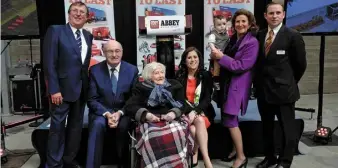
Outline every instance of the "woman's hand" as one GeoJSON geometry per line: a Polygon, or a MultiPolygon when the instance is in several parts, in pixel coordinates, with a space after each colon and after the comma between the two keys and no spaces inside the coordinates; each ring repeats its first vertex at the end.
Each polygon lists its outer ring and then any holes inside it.
{"type": "Polygon", "coordinates": [[[195,111],[191,111],[188,115],[188,118],[191,124],[193,122],[197,114],[195,111]]]}
{"type": "Polygon", "coordinates": [[[205,114],[203,112],[199,114],[197,114],[197,112],[193,110],[194,111],[192,111],[188,114],[188,118],[190,123],[193,123],[195,119],[199,116],[203,116],[204,118],[205,114]]]}
{"type": "Polygon", "coordinates": [[[146,115],[146,120],[149,122],[159,122],[160,120],[161,119],[151,113],[149,111],[146,115]]]}
{"type": "Polygon", "coordinates": [[[170,122],[172,121],[176,118],[176,114],[174,112],[170,112],[165,115],[161,117],[163,118],[160,119],[170,122]]]}
{"type": "Polygon", "coordinates": [[[211,49],[211,54],[210,55],[211,59],[216,60],[220,59],[225,55],[220,51],[222,50],[214,49],[212,51],[211,49]]]}

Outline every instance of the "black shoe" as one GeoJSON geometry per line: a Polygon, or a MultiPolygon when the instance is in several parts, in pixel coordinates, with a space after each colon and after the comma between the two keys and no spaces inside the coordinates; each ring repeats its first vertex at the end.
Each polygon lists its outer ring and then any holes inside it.
{"type": "Polygon", "coordinates": [[[274,168],[290,168],[290,166],[282,165],[283,164],[279,164],[274,168]]]}
{"type": "Polygon", "coordinates": [[[78,164],[73,164],[65,166],[67,168],[83,168],[78,164]]]}
{"type": "Polygon", "coordinates": [[[236,154],[233,155],[233,156],[229,158],[230,157],[225,157],[221,159],[221,160],[225,162],[229,162],[233,161],[236,157],[236,154]]]}
{"type": "Polygon", "coordinates": [[[197,163],[193,163],[191,167],[197,167],[198,165],[198,160],[197,163]]]}
{"type": "MultiPolygon", "coordinates": [[[[244,161],[238,168],[246,168],[248,163],[248,159],[246,158],[244,161]]],[[[233,168],[235,167],[230,167],[233,168]]]]}
{"type": "Polygon", "coordinates": [[[268,167],[273,166],[277,164],[277,159],[270,159],[264,158],[264,160],[257,165],[256,164],[256,168],[270,168],[268,167]]]}

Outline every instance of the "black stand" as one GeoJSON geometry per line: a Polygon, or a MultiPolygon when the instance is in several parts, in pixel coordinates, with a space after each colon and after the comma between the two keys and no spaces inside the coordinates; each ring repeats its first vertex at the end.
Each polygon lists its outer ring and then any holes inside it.
{"type": "Polygon", "coordinates": [[[319,66],[320,64],[319,72],[319,76],[318,95],[318,108],[317,123],[317,127],[314,133],[313,140],[315,142],[321,143],[323,144],[327,144],[332,141],[332,136],[334,132],[338,129],[338,127],[331,131],[331,128],[323,126],[322,123],[322,119],[323,99],[323,89],[324,71],[324,67],[325,47],[325,35],[321,35],[320,51],[319,60],[319,66]]]}
{"type": "MultiPolygon", "coordinates": [[[[34,90],[35,107],[36,108],[32,110],[34,110],[35,116],[39,115],[39,114],[41,110],[41,102],[40,85],[40,71],[38,67],[37,69],[37,66],[33,64],[32,44],[32,38],[29,39],[30,47],[31,55],[30,55],[32,70],[31,77],[33,82],[34,90]]],[[[29,124],[30,127],[37,127],[43,122],[37,122],[38,118],[35,122],[29,124]]]]}
{"type": "Polygon", "coordinates": [[[166,78],[169,79],[173,79],[175,76],[175,68],[174,49],[174,36],[172,35],[168,35],[170,36],[156,36],[156,42],[157,58],[157,62],[159,62],[165,65],[166,67],[166,78]]]}
{"type": "Polygon", "coordinates": [[[324,66],[325,48],[325,35],[321,35],[320,47],[319,62],[319,77],[318,94],[318,106],[317,123],[317,128],[322,126],[322,117],[323,99],[323,88],[324,70],[324,66]]]}
{"type": "MultiPolygon", "coordinates": [[[[174,34],[170,33],[162,34],[153,34],[150,36],[156,36],[156,49],[157,51],[155,55],[156,55],[157,62],[159,62],[165,65],[166,67],[166,78],[171,79],[175,78],[175,66],[174,45],[174,34]]],[[[148,16],[138,16],[139,23],[138,24],[138,30],[140,35],[148,35],[147,30],[145,19],[148,16]]],[[[190,15],[185,15],[185,27],[184,32],[180,33],[182,35],[186,35],[192,32],[192,16],[190,15]]]]}
{"type": "Polygon", "coordinates": [[[311,108],[305,108],[295,107],[295,110],[298,111],[311,113],[311,116],[310,118],[312,121],[313,117],[313,113],[315,113],[315,109],[311,108]]]}

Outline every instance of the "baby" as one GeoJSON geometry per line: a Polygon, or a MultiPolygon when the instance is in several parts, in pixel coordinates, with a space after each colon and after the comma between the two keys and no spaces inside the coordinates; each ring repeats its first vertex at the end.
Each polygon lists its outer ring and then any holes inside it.
{"type": "MultiPolygon", "coordinates": [[[[213,19],[213,24],[214,22],[213,29],[207,34],[208,38],[208,46],[209,46],[211,50],[216,49],[220,50],[223,52],[227,45],[229,41],[229,35],[228,37],[226,26],[227,22],[226,18],[222,15],[215,15],[213,19]]],[[[215,90],[220,90],[219,81],[220,66],[217,61],[218,60],[211,60],[210,63],[210,68],[209,68],[213,75],[214,81],[214,86],[215,90]]]]}

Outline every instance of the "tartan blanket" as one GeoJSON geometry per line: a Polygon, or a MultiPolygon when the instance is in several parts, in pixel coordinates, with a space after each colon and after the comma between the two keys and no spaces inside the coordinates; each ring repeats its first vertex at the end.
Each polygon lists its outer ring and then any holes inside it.
{"type": "Polygon", "coordinates": [[[184,168],[189,167],[188,158],[192,155],[192,151],[194,143],[192,136],[190,135],[189,128],[190,126],[188,120],[182,118],[181,121],[173,121],[169,123],[168,122],[148,123],[140,124],[136,131],[136,138],[139,140],[135,146],[136,150],[142,157],[141,162],[145,168],[184,168]]]}

